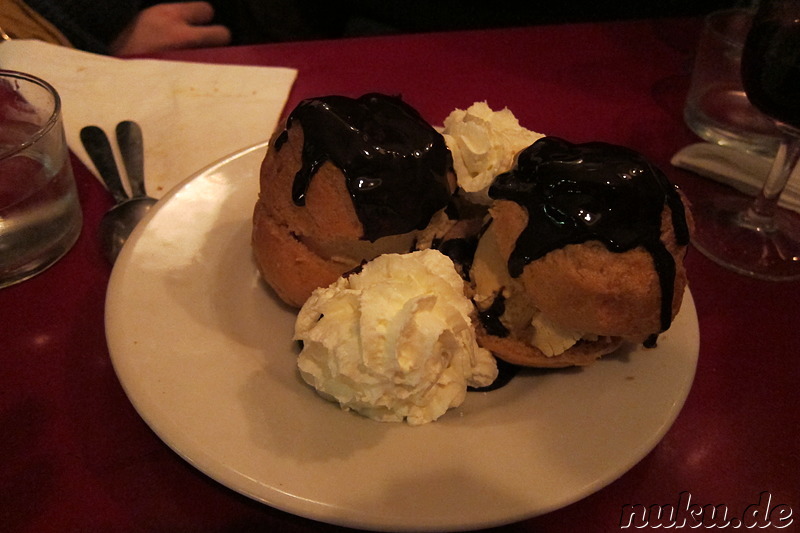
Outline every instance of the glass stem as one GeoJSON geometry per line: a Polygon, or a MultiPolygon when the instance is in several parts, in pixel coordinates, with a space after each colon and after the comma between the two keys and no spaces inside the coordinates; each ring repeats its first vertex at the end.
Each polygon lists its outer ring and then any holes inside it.
{"type": "Polygon", "coordinates": [[[787,127],[781,127],[783,138],[770,171],[762,188],[749,210],[746,217],[750,223],[763,230],[768,231],[774,229],[774,216],[778,203],[779,198],[800,158],[800,132],[787,127]]]}

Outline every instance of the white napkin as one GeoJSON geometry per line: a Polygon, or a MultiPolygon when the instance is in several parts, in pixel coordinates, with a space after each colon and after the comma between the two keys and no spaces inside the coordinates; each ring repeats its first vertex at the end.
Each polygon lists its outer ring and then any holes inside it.
{"type": "Polygon", "coordinates": [[[83,126],[92,124],[104,128],[115,147],[114,128],[121,120],[134,120],[140,123],[144,134],[146,182],[149,194],[158,198],[193,173],[236,151],[268,139],[276,125],[298,72],[291,68],[220,65],[137,59],[121,59],[97,55],[32,40],[13,40],[0,43],[0,67],[27,72],[49,81],[60,93],[67,140],[70,149],[95,173],[94,167],[80,143],[79,132],[83,126]]]}
{"type": "MultiPolygon", "coordinates": [[[[670,161],[674,166],[688,170],[731,186],[744,193],[755,196],[760,190],[771,167],[772,159],[727,147],[709,143],[702,142],[687,146],[675,154],[670,161]]],[[[796,168],[779,200],[780,206],[800,212],[800,168],[796,168]]]]}

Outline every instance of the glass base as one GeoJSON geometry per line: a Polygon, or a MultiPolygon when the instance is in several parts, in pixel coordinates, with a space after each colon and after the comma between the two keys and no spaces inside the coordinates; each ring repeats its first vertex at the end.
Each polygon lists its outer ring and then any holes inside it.
{"type": "Polygon", "coordinates": [[[751,197],[733,197],[715,198],[713,202],[693,202],[692,211],[695,221],[695,230],[691,240],[696,249],[715,262],[733,271],[759,279],[774,281],[800,280],[800,215],[784,209],[778,209],[775,217],[766,223],[748,215],[748,211],[754,201],[751,197]]]}
{"type": "Polygon", "coordinates": [[[32,278],[48,269],[62,259],[72,248],[76,242],[80,234],[80,223],[76,231],[72,231],[66,237],[67,240],[63,240],[49,250],[47,254],[18,267],[14,270],[0,273],[0,289],[17,284],[32,278]]]}
{"type": "Polygon", "coordinates": [[[780,142],[780,134],[772,121],[754,109],[741,89],[737,90],[723,87],[710,92],[695,100],[689,100],[684,109],[684,121],[691,130],[702,139],[711,143],[771,158],[774,157],[780,142]]]}

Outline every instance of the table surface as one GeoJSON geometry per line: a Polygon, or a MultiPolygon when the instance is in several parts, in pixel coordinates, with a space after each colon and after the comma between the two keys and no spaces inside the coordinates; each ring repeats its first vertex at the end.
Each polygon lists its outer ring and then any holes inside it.
{"type": "MultiPolygon", "coordinates": [[[[183,461],[152,433],[127,400],[110,363],[104,332],[104,301],[110,268],[100,253],[96,227],[112,200],[88,170],[72,158],[86,221],[78,244],[58,264],[29,281],[0,291],[0,531],[346,531],[269,508],[227,489],[183,461]]],[[[329,94],[359,95],[370,90],[401,95],[433,123],[440,123],[452,109],[485,99],[495,109],[508,106],[527,128],[577,141],[601,140],[630,146],[651,158],[691,199],[719,186],[668,165],[671,154],[695,139],[683,123],[681,112],[699,26],[697,19],[652,20],[289,43],[178,52],[158,57],[202,62],[296,67],[300,72],[286,109],[307,97],[329,94]]],[[[771,508],[800,510],[800,385],[800,370],[794,359],[800,323],[800,284],[756,281],[724,270],[691,249],[686,262],[700,326],[701,346],[695,382],[680,416],[655,449],[619,479],[598,492],[560,510],[495,529],[499,531],[573,532],[617,530],[624,504],[677,504],[682,492],[701,505],[724,505],[736,517],[768,491],[771,508]]]]}

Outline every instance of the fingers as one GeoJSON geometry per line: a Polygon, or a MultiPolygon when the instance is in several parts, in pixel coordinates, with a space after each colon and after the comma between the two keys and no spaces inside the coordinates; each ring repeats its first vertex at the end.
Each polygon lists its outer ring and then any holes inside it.
{"type": "Polygon", "coordinates": [[[193,47],[222,46],[231,43],[231,33],[227,27],[220,25],[209,25],[214,16],[214,9],[210,3],[203,1],[193,1],[170,4],[174,10],[173,14],[176,19],[186,24],[180,33],[180,41],[175,44],[181,47],[193,47]]]}
{"type": "Polygon", "coordinates": [[[213,25],[211,26],[197,26],[187,29],[187,39],[186,44],[190,47],[204,47],[223,46],[229,44],[232,38],[230,30],[227,27],[219,25],[213,25]]]}
{"type": "Polygon", "coordinates": [[[113,55],[123,56],[143,54],[175,49],[218,46],[228,45],[231,41],[231,31],[225,26],[208,24],[213,20],[214,10],[208,2],[192,1],[194,2],[157,4],[141,11],[136,17],[108,47],[113,55]]]}
{"type": "Polygon", "coordinates": [[[208,24],[213,20],[214,14],[214,9],[210,3],[203,1],[193,1],[174,4],[177,15],[191,25],[204,25],[208,24]]]}

